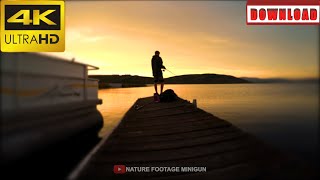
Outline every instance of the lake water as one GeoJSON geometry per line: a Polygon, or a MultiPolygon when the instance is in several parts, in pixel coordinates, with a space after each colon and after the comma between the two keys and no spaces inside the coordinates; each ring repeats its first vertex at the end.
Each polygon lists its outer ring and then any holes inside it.
{"type": "MultiPolygon", "coordinates": [[[[198,107],[219,117],[228,121],[242,129],[260,138],[284,151],[291,152],[315,164],[318,155],[317,151],[319,120],[319,86],[316,84],[213,84],[211,85],[165,85],[165,89],[172,89],[182,98],[191,101],[197,98],[198,107]]],[[[103,99],[103,104],[98,107],[104,118],[104,126],[100,133],[103,136],[110,132],[119,122],[126,112],[133,104],[140,97],[152,96],[154,91],[153,86],[133,88],[118,88],[99,90],[99,98],[103,99]]]]}

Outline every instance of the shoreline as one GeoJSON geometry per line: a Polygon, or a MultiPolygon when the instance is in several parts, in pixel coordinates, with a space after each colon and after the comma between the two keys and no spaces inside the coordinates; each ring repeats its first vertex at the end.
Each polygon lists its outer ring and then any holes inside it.
{"type": "MultiPolygon", "coordinates": [[[[258,85],[265,84],[267,85],[272,84],[284,84],[288,85],[301,84],[319,84],[316,82],[252,82],[248,83],[165,83],[165,85],[227,85],[242,84],[253,85],[260,84],[258,85]]],[[[108,89],[128,88],[143,87],[147,87],[155,85],[153,84],[123,84],[120,86],[107,86],[101,87],[99,83],[99,90],[108,89]]],[[[120,84],[119,82],[118,84],[120,84]]]]}

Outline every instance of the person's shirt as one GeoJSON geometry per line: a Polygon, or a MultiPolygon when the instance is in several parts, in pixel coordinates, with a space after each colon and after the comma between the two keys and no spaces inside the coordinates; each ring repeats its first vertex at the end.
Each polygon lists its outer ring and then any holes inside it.
{"type": "Polygon", "coordinates": [[[161,68],[166,68],[163,66],[163,62],[161,57],[157,55],[154,55],[152,58],[152,65],[153,75],[158,74],[156,73],[161,72],[161,68]]]}

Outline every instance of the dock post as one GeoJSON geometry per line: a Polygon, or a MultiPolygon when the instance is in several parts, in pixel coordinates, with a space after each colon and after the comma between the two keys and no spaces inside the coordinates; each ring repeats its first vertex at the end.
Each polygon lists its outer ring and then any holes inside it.
{"type": "Polygon", "coordinates": [[[194,98],[192,103],[196,108],[197,106],[197,100],[195,99],[194,98]]]}

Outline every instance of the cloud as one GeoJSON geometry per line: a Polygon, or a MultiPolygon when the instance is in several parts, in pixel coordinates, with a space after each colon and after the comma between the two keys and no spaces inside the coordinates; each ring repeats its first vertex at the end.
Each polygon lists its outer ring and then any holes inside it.
{"type": "Polygon", "coordinates": [[[66,33],[66,41],[69,42],[75,42],[80,43],[78,42],[91,43],[105,40],[110,38],[111,37],[103,34],[100,34],[93,30],[88,28],[84,28],[82,29],[68,29],[66,33]]]}

